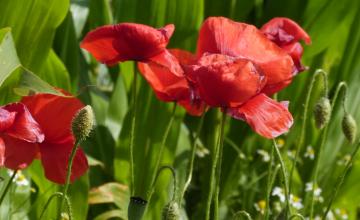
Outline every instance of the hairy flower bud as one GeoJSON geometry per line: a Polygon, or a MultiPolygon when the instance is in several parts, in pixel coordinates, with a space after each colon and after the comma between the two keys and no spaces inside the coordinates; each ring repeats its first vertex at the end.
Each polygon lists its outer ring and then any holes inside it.
{"type": "Polygon", "coordinates": [[[172,201],[165,205],[162,211],[162,220],[178,220],[180,217],[180,212],[179,207],[176,201],[172,201]]]}
{"type": "Polygon", "coordinates": [[[342,120],[342,129],[345,136],[350,143],[354,143],[356,137],[357,129],[356,121],[354,119],[350,114],[345,114],[345,115],[342,120]]]}
{"type": "Polygon", "coordinates": [[[94,114],[92,109],[91,106],[87,105],[78,111],[74,117],[72,121],[72,132],[75,137],[77,141],[82,141],[86,139],[90,133],[94,125],[94,114]]]}
{"type": "Polygon", "coordinates": [[[326,126],[330,119],[331,115],[331,110],[332,112],[330,101],[327,97],[322,97],[316,104],[314,110],[315,121],[317,128],[321,129],[326,126]]]}

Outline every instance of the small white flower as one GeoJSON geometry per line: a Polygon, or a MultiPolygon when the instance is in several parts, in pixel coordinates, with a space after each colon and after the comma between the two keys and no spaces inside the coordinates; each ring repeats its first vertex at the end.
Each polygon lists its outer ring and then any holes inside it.
{"type": "MultiPolygon", "coordinates": [[[[315,201],[320,201],[318,202],[322,203],[324,199],[323,198],[321,195],[322,191],[322,189],[320,187],[316,186],[314,190],[314,197],[315,201]]],[[[309,192],[313,190],[313,183],[311,182],[307,183],[306,184],[305,191],[309,192]]]]}
{"type": "MultiPolygon", "coordinates": [[[[13,180],[14,183],[19,186],[29,186],[30,183],[28,179],[26,179],[25,175],[23,175],[21,171],[17,171],[17,172],[13,180]]],[[[9,176],[12,176],[14,172],[14,171],[9,170],[7,171],[9,176]]]]}
{"type": "Polygon", "coordinates": [[[284,190],[282,188],[278,187],[274,187],[274,188],[272,192],[272,196],[278,196],[281,202],[285,202],[285,197],[284,190]]]}
{"type": "Polygon", "coordinates": [[[202,158],[209,154],[210,153],[209,150],[202,145],[200,144],[198,144],[196,148],[196,155],[201,158],[202,158]]]}
{"type": "Polygon", "coordinates": [[[347,211],[344,209],[340,209],[339,208],[335,209],[336,216],[337,215],[343,220],[347,220],[349,218],[348,215],[347,211]]]}
{"type": "Polygon", "coordinates": [[[266,202],[265,200],[262,200],[258,201],[258,202],[254,204],[255,209],[262,214],[266,213],[265,212],[266,206],[266,202]]]}
{"type": "Polygon", "coordinates": [[[260,149],[256,151],[258,152],[257,153],[262,156],[262,161],[265,162],[269,162],[270,160],[270,156],[268,152],[264,150],[260,149]]]}
{"type": "Polygon", "coordinates": [[[277,138],[276,141],[277,144],[279,148],[282,148],[285,144],[285,140],[281,138],[277,138]]]}
{"type": "Polygon", "coordinates": [[[287,151],[287,154],[289,158],[294,159],[295,159],[296,151],[294,150],[289,150],[291,151],[287,151]]]}
{"type": "Polygon", "coordinates": [[[289,201],[291,205],[292,206],[296,209],[298,209],[298,210],[303,208],[304,207],[302,203],[302,199],[298,197],[291,194],[290,197],[290,201],[289,201]]]}
{"type": "Polygon", "coordinates": [[[313,147],[309,145],[308,147],[307,145],[306,151],[304,155],[305,158],[310,158],[308,159],[314,160],[315,156],[315,152],[313,148],[311,148],[313,147]]]}

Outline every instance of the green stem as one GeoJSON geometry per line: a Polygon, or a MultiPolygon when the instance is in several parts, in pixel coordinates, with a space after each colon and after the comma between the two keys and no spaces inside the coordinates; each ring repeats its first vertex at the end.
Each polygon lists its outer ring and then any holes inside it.
{"type": "Polygon", "coordinates": [[[160,163],[162,159],[164,148],[165,150],[166,142],[167,138],[172,126],[173,122],[175,118],[175,114],[177,105],[175,102],[174,104],[170,120],[169,121],[162,139],[160,147],[158,151],[158,155],[154,169],[155,169],[155,172],[153,174],[150,186],[151,186],[150,190],[147,195],[147,201],[151,201],[150,200],[154,191],[154,187],[153,187],[156,181],[157,171],[159,169],[160,163]]]}
{"type": "Polygon", "coordinates": [[[61,214],[65,201],[66,201],[67,193],[70,183],[71,178],[72,170],[73,161],[75,157],[79,145],[79,141],[76,141],[74,147],[73,147],[69,158],[67,170],[67,173],[65,185],[63,189],[61,203],[60,201],[60,206],[59,210],[58,219],[60,219],[61,214]]]}
{"type": "Polygon", "coordinates": [[[218,148],[217,146],[218,151],[218,155],[219,155],[217,159],[218,160],[216,170],[216,177],[215,181],[216,181],[215,185],[214,200],[214,219],[217,220],[219,219],[219,201],[220,185],[221,175],[222,159],[223,155],[224,139],[224,131],[226,119],[226,109],[223,109],[223,111],[220,129],[220,133],[218,143],[218,148]]]}
{"type": "Polygon", "coordinates": [[[135,140],[135,132],[136,122],[137,102],[137,79],[138,77],[136,71],[136,62],[134,62],[134,75],[132,89],[133,89],[132,94],[132,119],[131,124],[130,143],[129,149],[130,169],[130,181],[131,195],[134,195],[135,190],[134,170],[134,157],[133,152],[135,140]]]}
{"type": "Polygon", "coordinates": [[[266,199],[266,203],[265,218],[263,219],[268,220],[270,211],[270,196],[272,187],[271,183],[272,175],[272,168],[274,156],[274,149],[275,148],[271,147],[270,158],[268,170],[267,186],[266,199]]]}
{"type": "Polygon", "coordinates": [[[177,182],[176,173],[174,168],[170,166],[168,166],[164,165],[166,166],[161,166],[157,172],[154,183],[153,184],[151,187],[151,189],[154,189],[158,178],[163,170],[168,169],[171,171],[173,178],[173,192],[172,201],[175,201],[176,199],[176,192],[177,182]]]}
{"type": "Polygon", "coordinates": [[[351,156],[350,160],[347,163],[341,176],[340,175],[336,185],[335,186],[332,193],[328,204],[326,210],[323,215],[322,218],[322,219],[326,219],[327,215],[331,208],[332,204],[338,193],[339,189],[340,189],[347,174],[349,170],[352,165],[356,155],[360,147],[360,142],[359,142],[352,153],[351,156]]]}
{"type": "Polygon", "coordinates": [[[291,220],[294,218],[298,218],[302,220],[306,220],[305,219],[301,214],[297,213],[293,215],[288,219],[291,220]]]}
{"type": "MultiPolygon", "coordinates": [[[[43,217],[48,207],[53,199],[53,198],[58,197],[62,198],[63,197],[64,197],[67,205],[68,210],[69,220],[72,220],[72,212],[69,198],[68,197],[63,195],[63,193],[59,192],[55,192],[55,193],[51,195],[49,199],[47,201],[41,213],[39,220],[41,220],[43,217]]],[[[60,215],[61,217],[61,214],[60,215]]]]}
{"type": "Polygon", "coordinates": [[[239,219],[238,216],[243,216],[248,220],[252,220],[252,219],[251,215],[247,212],[243,210],[241,211],[239,211],[234,214],[233,219],[235,220],[239,219]]]}
{"type": "Polygon", "coordinates": [[[0,198],[0,207],[8,191],[9,190],[12,183],[17,173],[17,170],[14,170],[12,175],[9,180],[0,198]]]}
{"type": "Polygon", "coordinates": [[[306,122],[307,124],[308,113],[311,95],[316,79],[319,75],[323,77],[324,89],[324,93],[327,98],[328,93],[328,89],[327,74],[322,69],[318,69],[318,71],[317,69],[312,77],[311,81],[307,90],[304,108],[302,119],[302,124],[299,141],[296,148],[295,157],[292,164],[290,171],[289,181],[289,193],[291,193],[292,189],[293,174],[299,157],[300,152],[304,144],[305,140],[306,122]]]}
{"type": "MultiPolygon", "coordinates": [[[[315,165],[313,173],[313,179],[312,183],[313,185],[310,196],[310,214],[309,216],[310,220],[314,219],[313,218],[315,200],[314,195],[315,188],[317,184],[318,175],[318,171],[321,158],[321,155],[326,142],[327,135],[329,126],[327,125],[326,125],[322,133],[321,137],[321,141],[316,158],[315,163],[315,165]]],[[[337,101],[339,95],[341,90],[344,89],[342,103],[344,107],[345,105],[345,99],[347,88],[347,84],[344,82],[340,82],[337,87],[333,98],[331,104],[331,109],[333,110],[337,101]]],[[[332,118],[333,114],[331,114],[332,118]]]]}
{"type": "Polygon", "coordinates": [[[191,183],[193,170],[195,157],[197,145],[196,145],[202,128],[205,115],[205,113],[203,113],[200,119],[196,132],[191,148],[190,159],[188,169],[188,176],[183,188],[183,189],[179,198],[179,204],[181,205],[182,200],[186,191],[190,184],[191,183]]]}
{"type": "Polygon", "coordinates": [[[283,177],[285,196],[286,207],[285,208],[285,219],[289,218],[288,217],[289,211],[291,216],[291,213],[289,201],[289,190],[288,175],[286,169],[285,164],[282,158],[280,151],[278,147],[275,139],[273,139],[273,146],[275,150],[277,156],[280,163],[282,173],[283,177]]]}

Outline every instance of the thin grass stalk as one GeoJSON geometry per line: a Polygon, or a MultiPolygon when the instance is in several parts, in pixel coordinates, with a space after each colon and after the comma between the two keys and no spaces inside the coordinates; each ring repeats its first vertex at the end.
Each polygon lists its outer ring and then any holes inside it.
{"type": "Polygon", "coordinates": [[[347,163],[342,173],[339,177],[337,183],[334,188],[330,198],[329,202],[325,211],[323,214],[322,219],[326,219],[327,215],[329,212],[331,208],[333,202],[337,195],[339,190],[341,187],[348,172],[352,165],[358,151],[360,147],[360,141],[356,146],[351,155],[351,157],[349,161],[347,163]]]}
{"type": "Polygon", "coordinates": [[[288,217],[289,211],[291,216],[291,213],[289,199],[289,188],[288,175],[286,169],[285,164],[281,155],[280,151],[278,147],[275,139],[273,139],[273,146],[275,150],[276,156],[277,156],[280,163],[282,175],[284,180],[283,179],[284,184],[285,198],[286,207],[285,208],[285,219],[289,218],[288,217]]]}
{"type": "Polygon", "coordinates": [[[274,157],[274,149],[275,148],[271,147],[270,158],[268,170],[267,186],[266,197],[266,204],[265,215],[264,219],[267,220],[269,219],[270,205],[270,195],[272,187],[271,183],[272,175],[272,168],[274,157]]]}
{"type": "Polygon", "coordinates": [[[150,200],[154,191],[154,187],[153,187],[156,181],[157,171],[159,169],[161,160],[162,160],[163,154],[163,152],[165,148],[166,142],[168,135],[170,132],[173,122],[175,118],[175,114],[177,105],[178,104],[174,103],[172,113],[169,121],[162,139],[160,147],[158,153],[158,155],[154,169],[155,169],[155,171],[152,177],[151,183],[150,186],[151,186],[150,190],[147,195],[147,201],[151,201],[150,200]]]}
{"type": "Polygon", "coordinates": [[[195,158],[196,151],[197,145],[197,141],[200,135],[201,130],[203,125],[203,122],[205,117],[205,113],[203,113],[200,119],[193,142],[191,148],[190,158],[189,163],[187,175],[188,175],[186,181],[179,197],[179,204],[181,205],[182,200],[186,191],[190,184],[191,183],[193,170],[195,158]]]}
{"type": "Polygon", "coordinates": [[[12,183],[17,173],[17,170],[14,170],[13,173],[10,178],[0,198],[0,207],[8,191],[9,190],[12,183]]]}

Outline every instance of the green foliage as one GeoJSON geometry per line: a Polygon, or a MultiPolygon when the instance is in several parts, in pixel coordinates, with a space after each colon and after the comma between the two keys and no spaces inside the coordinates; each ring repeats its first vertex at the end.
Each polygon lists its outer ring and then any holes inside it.
{"type": "MultiPolygon", "coordinates": [[[[297,76],[292,84],[278,95],[278,100],[290,100],[290,109],[296,121],[290,133],[280,138],[285,142],[281,150],[289,170],[293,159],[287,155],[297,146],[302,122],[306,125],[305,147],[300,153],[300,158],[294,177],[293,193],[305,199],[305,184],[311,181],[314,165],[314,161],[304,157],[307,146],[311,145],[316,153],[320,144],[321,134],[316,128],[314,121],[310,116],[306,122],[302,120],[304,98],[312,75],[317,68],[322,68],[328,73],[331,99],[339,82],[344,81],[348,83],[348,96],[346,105],[356,122],[360,122],[360,91],[358,87],[360,80],[360,2],[355,0],[338,1],[334,0],[223,0],[72,0],[27,0],[0,0],[0,104],[18,100],[20,96],[35,92],[59,93],[51,87],[59,87],[72,92],[94,108],[97,125],[89,139],[84,142],[83,146],[90,159],[90,172],[70,187],[70,195],[75,219],[90,219],[103,220],[117,217],[125,220],[129,196],[129,136],[132,110],[130,101],[134,67],[130,61],[114,67],[107,67],[96,62],[90,55],[79,48],[79,43],[87,32],[101,25],[123,22],[137,22],[159,27],[174,22],[176,30],[169,47],[195,51],[198,30],[203,20],[209,16],[222,16],[254,24],[259,27],[274,16],[285,16],[297,20],[311,36],[312,44],[304,47],[303,63],[311,68],[307,71],[297,76]]],[[[245,210],[253,216],[260,216],[253,205],[265,198],[268,165],[256,151],[260,149],[270,152],[271,143],[255,134],[243,122],[232,119],[226,126],[226,139],[224,148],[220,197],[220,212],[222,219],[231,219],[234,212],[245,210]]],[[[150,188],[152,174],[156,172],[155,167],[159,146],[171,114],[172,105],[158,101],[145,81],[141,79],[138,86],[138,107],[134,153],[135,165],[135,195],[145,197],[150,188]]],[[[197,151],[199,156],[207,150],[209,154],[196,157],[192,183],[181,207],[181,214],[184,219],[203,219],[209,185],[211,161],[217,136],[216,128],[219,122],[217,112],[211,109],[206,116],[197,151]]],[[[328,133],[320,161],[319,184],[325,201],[330,197],[337,177],[343,169],[342,159],[352,151],[352,146],[346,140],[341,131],[342,110],[339,100],[333,110],[328,133]]],[[[10,208],[14,210],[25,200],[24,208],[8,217],[15,220],[27,215],[27,219],[37,219],[49,197],[60,188],[45,179],[39,161],[35,161],[25,173],[33,182],[22,191],[18,188],[14,189],[0,209],[0,219],[6,219],[3,214],[10,208]],[[30,193],[30,187],[36,188],[36,193],[30,193]]],[[[178,107],[161,164],[172,165],[177,173],[179,190],[185,183],[191,144],[199,119],[185,115],[184,111],[178,107]]],[[[360,160],[356,160],[334,204],[334,208],[345,208],[351,219],[355,219],[360,199],[360,189],[358,185],[360,173],[360,160]]],[[[144,219],[161,219],[161,210],[171,199],[171,176],[164,173],[157,182],[154,195],[150,200],[144,219]]],[[[309,104],[312,108],[321,95],[321,83],[317,83],[309,104]]],[[[58,205],[56,201],[49,206],[44,219],[50,219],[56,216],[58,205]]],[[[315,213],[319,214],[326,203],[316,205],[315,213]]],[[[1,169],[1,177],[7,176],[5,170],[1,169]]],[[[307,210],[300,210],[301,214],[308,215],[307,210]]],[[[275,184],[281,186],[279,176],[275,184]]],[[[271,197],[271,201],[277,201],[277,197],[271,197]]]]}

